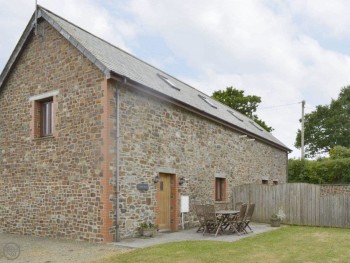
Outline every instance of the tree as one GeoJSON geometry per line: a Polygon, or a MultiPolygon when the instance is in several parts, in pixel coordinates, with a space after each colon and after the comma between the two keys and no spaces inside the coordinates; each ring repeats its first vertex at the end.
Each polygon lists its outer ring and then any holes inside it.
{"type": "MultiPolygon", "coordinates": [[[[342,89],[337,99],[331,101],[330,105],[321,105],[317,106],[315,111],[305,115],[304,136],[305,151],[307,157],[313,157],[318,154],[328,153],[330,149],[336,146],[342,146],[350,149],[350,86],[342,88],[342,89]]],[[[295,145],[297,148],[301,148],[301,131],[298,129],[295,145]]]]}
{"type": "Polygon", "coordinates": [[[227,87],[226,90],[220,90],[216,91],[212,94],[212,98],[222,103],[254,120],[258,124],[267,131],[269,132],[273,131],[273,128],[267,125],[263,120],[259,119],[255,113],[259,104],[261,101],[261,97],[253,95],[249,95],[245,96],[243,90],[239,90],[232,87],[227,87]]]}
{"type": "Polygon", "coordinates": [[[329,153],[330,159],[337,159],[350,158],[350,148],[348,148],[341,146],[336,146],[331,149],[330,149],[329,153]]]}

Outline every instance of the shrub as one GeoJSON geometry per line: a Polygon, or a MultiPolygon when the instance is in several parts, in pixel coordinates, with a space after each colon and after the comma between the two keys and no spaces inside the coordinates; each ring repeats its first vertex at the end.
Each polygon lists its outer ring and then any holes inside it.
{"type": "Polygon", "coordinates": [[[330,157],[331,159],[335,159],[350,158],[350,148],[348,148],[341,146],[334,146],[329,152],[330,157]]]}
{"type": "Polygon", "coordinates": [[[289,160],[288,165],[288,182],[301,182],[319,184],[323,184],[346,183],[350,183],[350,158],[335,159],[325,158],[327,159],[316,160],[318,161],[310,160],[297,160],[293,159],[289,160]]]}

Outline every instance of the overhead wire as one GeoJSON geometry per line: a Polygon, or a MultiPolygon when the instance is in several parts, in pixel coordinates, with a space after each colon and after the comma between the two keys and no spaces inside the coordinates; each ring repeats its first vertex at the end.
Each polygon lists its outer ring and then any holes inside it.
{"type": "Polygon", "coordinates": [[[294,105],[302,103],[300,102],[295,102],[297,103],[292,103],[280,105],[276,105],[272,106],[264,107],[259,108],[259,110],[271,109],[273,108],[284,107],[294,105]]]}

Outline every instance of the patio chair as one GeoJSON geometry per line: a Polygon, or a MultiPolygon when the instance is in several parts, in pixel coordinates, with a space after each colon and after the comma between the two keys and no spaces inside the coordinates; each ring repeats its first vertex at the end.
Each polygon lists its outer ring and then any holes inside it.
{"type": "Polygon", "coordinates": [[[246,229],[249,228],[252,233],[253,231],[249,225],[250,222],[255,208],[255,204],[253,202],[252,204],[248,204],[250,205],[248,206],[245,218],[243,220],[243,231],[246,233],[248,233],[246,229]]]}
{"type": "Polygon", "coordinates": [[[240,235],[239,228],[238,230],[239,224],[238,224],[239,222],[239,213],[237,214],[232,215],[232,217],[228,218],[227,225],[228,223],[229,229],[230,230],[234,232],[232,233],[238,233],[236,234],[240,235]]]}
{"type": "Polygon", "coordinates": [[[210,233],[211,232],[215,232],[215,237],[216,237],[218,233],[223,231],[221,227],[222,225],[222,220],[216,216],[215,206],[213,205],[208,205],[210,204],[206,205],[205,204],[204,213],[205,227],[203,232],[203,236],[206,232],[210,233]]]}
{"type": "Polygon", "coordinates": [[[242,204],[240,208],[240,211],[238,215],[236,221],[237,219],[236,223],[236,227],[239,233],[244,232],[244,225],[245,227],[244,221],[246,214],[247,208],[247,204],[242,204]]]}
{"type": "Polygon", "coordinates": [[[235,211],[236,210],[240,210],[241,206],[243,203],[244,202],[236,202],[234,206],[235,211]]]}
{"type": "Polygon", "coordinates": [[[195,210],[197,218],[200,224],[196,232],[204,232],[205,228],[205,221],[204,217],[205,209],[205,205],[199,204],[195,204],[195,210]]]}

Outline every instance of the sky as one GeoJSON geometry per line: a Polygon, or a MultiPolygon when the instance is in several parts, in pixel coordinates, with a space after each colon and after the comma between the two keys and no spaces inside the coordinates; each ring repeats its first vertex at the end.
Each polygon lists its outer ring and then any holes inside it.
{"type": "MultiPolygon", "coordinates": [[[[329,104],[332,99],[336,99],[342,87],[350,85],[350,0],[222,0],[218,1],[206,0],[83,0],[38,0],[38,4],[166,72],[209,95],[216,90],[222,90],[230,86],[245,91],[245,95],[256,95],[261,97],[262,101],[256,114],[274,129],[273,134],[288,147],[294,151],[288,157],[300,158],[300,150],[293,148],[301,116],[301,101],[306,100],[306,113],[312,112],[317,105],[329,104]]],[[[0,0],[0,70],[2,71],[34,11],[36,1],[20,0],[0,0]]]]}

